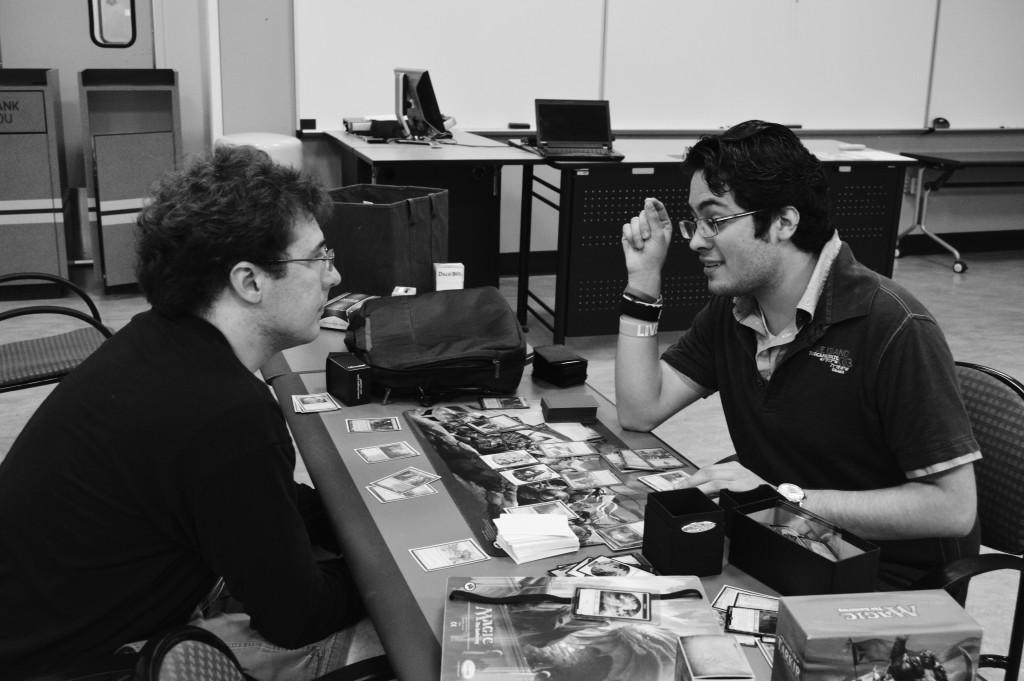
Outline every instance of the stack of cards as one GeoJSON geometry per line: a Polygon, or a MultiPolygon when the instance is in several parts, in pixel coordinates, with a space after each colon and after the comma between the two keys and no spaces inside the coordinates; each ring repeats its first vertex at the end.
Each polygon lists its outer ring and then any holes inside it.
{"type": "Polygon", "coordinates": [[[597,527],[595,531],[602,541],[614,551],[624,551],[642,547],[643,542],[644,524],[643,520],[631,523],[607,527],[597,527]]]}
{"type": "Polygon", "coordinates": [[[495,543],[501,548],[518,564],[565,553],[574,552],[580,549],[579,539],[570,527],[566,516],[559,514],[503,514],[494,520],[498,533],[495,543]]]}
{"type": "Polygon", "coordinates": [[[655,574],[654,569],[641,553],[631,553],[622,555],[610,556],[605,555],[588,557],[577,562],[560,565],[548,571],[550,576],[594,576],[599,577],[622,576],[646,576],[655,574]]]}
{"type": "Polygon", "coordinates": [[[308,394],[303,395],[297,394],[292,395],[293,408],[296,413],[311,413],[337,410],[342,407],[331,394],[326,393],[308,394]]]}
{"type": "Polygon", "coordinates": [[[412,467],[408,467],[398,472],[371,482],[367,487],[371,494],[380,501],[385,503],[436,494],[437,490],[429,484],[441,478],[438,475],[412,467]]]}

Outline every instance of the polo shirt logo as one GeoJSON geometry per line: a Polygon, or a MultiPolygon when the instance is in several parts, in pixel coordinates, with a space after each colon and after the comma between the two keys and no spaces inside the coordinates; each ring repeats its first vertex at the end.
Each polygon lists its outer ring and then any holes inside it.
{"type": "Polygon", "coordinates": [[[835,373],[843,375],[852,368],[853,363],[849,350],[840,348],[820,345],[808,351],[809,356],[829,365],[830,369],[835,373]]]}

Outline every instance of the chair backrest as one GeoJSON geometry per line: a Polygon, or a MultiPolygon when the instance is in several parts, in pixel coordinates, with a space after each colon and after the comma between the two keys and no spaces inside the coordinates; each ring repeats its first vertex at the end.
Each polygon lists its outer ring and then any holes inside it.
{"type": "Polygon", "coordinates": [[[185,625],[174,629],[158,637],[150,638],[140,652],[136,668],[135,681],[245,681],[249,678],[243,673],[238,661],[228,646],[216,635],[202,628],[185,625]]]}
{"type": "Polygon", "coordinates": [[[980,445],[983,458],[975,467],[978,491],[978,511],[981,524],[981,540],[984,545],[997,550],[1017,555],[1024,553],[1024,384],[1001,372],[984,366],[957,361],[957,371],[966,408],[970,418],[973,432],[980,445]]]}
{"type": "Polygon", "coordinates": [[[974,433],[984,457],[975,467],[982,544],[1009,555],[989,553],[968,560],[972,567],[961,574],[967,577],[999,570],[1016,570],[1019,580],[1010,630],[1009,649],[1006,655],[981,655],[981,666],[1004,669],[1004,681],[1017,681],[1024,649],[1024,524],[1024,384],[1002,372],[984,366],[963,362],[956,362],[964,401],[974,433]]]}

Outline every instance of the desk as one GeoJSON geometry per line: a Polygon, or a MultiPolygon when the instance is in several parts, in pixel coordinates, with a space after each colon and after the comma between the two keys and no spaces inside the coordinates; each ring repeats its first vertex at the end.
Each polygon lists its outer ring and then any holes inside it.
{"type": "MultiPolygon", "coordinates": [[[[343,350],[342,334],[325,330],[316,341],[276,356],[261,370],[277,395],[306,466],[325,503],[329,515],[392,664],[401,681],[437,681],[440,669],[439,637],[448,576],[542,575],[553,566],[567,561],[565,555],[517,566],[509,558],[494,558],[467,566],[429,572],[422,571],[408,549],[474,536],[470,528],[444,489],[435,495],[387,504],[378,503],[365,489],[365,484],[413,464],[427,471],[433,468],[426,456],[379,464],[365,464],[351,448],[406,439],[420,448],[403,418],[403,432],[348,434],[344,419],[392,416],[414,407],[416,403],[369,404],[321,414],[294,414],[290,395],[325,391],[324,363],[327,352],[343,350]]],[[[627,445],[638,448],[665,445],[653,435],[620,430],[612,403],[584,385],[567,390],[594,394],[599,403],[598,418],[627,445]]],[[[773,594],[771,589],[728,565],[722,574],[702,580],[709,597],[713,597],[724,583],[773,594]]],[[[552,387],[532,381],[528,367],[518,394],[535,398],[552,387]]],[[[760,681],[767,681],[771,672],[756,648],[746,652],[760,681]]],[[[605,547],[588,547],[581,554],[610,553],[605,547]]]]}
{"type": "MultiPolygon", "coordinates": [[[[553,332],[555,344],[563,342],[565,336],[607,334],[617,331],[618,304],[626,279],[621,248],[621,225],[641,210],[645,196],[661,198],[673,218],[687,209],[688,187],[680,167],[683,154],[697,140],[628,138],[615,141],[615,148],[626,156],[621,163],[556,163],[536,170],[530,194],[559,212],[556,290],[553,307],[532,294],[528,295],[553,319],[550,323],[534,309],[529,310],[553,332]]],[[[807,139],[803,143],[823,162],[830,187],[829,211],[832,222],[863,264],[889,277],[892,273],[905,170],[912,160],[896,154],[870,149],[850,148],[838,141],[807,139]]],[[[684,329],[708,299],[706,280],[699,262],[679,235],[673,235],[673,252],[663,268],[664,308],[660,326],[662,330],[684,329]]],[[[520,320],[525,318],[525,302],[520,302],[520,320]]],[[[528,289],[521,276],[520,291],[528,289]]]]}
{"type": "Polygon", "coordinates": [[[524,165],[524,187],[532,183],[532,166],[542,160],[534,154],[475,134],[456,131],[452,139],[435,146],[400,143],[371,143],[366,138],[341,131],[330,131],[325,134],[336,144],[341,155],[343,185],[362,183],[419,186],[449,189],[449,261],[465,263],[465,287],[489,285],[497,287],[499,278],[501,167],[505,165],[524,165]]]}
{"type": "Polygon", "coordinates": [[[1024,180],[1010,181],[950,181],[958,171],[975,168],[1024,168],[1024,150],[992,150],[988,151],[945,151],[936,153],[910,152],[900,152],[906,156],[918,161],[917,180],[915,186],[915,210],[912,225],[898,234],[897,245],[903,236],[918,229],[952,254],[954,258],[952,268],[957,274],[966,271],[967,265],[961,258],[959,251],[936,234],[928,231],[926,224],[927,205],[930,194],[943,188],[964,187],[997,187],[1024,186],[1024,180]],[[926,171],[934,171],[938,173],[932,180],[924,182],[926,171]]]}

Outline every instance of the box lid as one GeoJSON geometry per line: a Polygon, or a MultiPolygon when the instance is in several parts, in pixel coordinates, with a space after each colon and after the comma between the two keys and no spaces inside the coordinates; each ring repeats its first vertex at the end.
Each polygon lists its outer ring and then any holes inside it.
{"type": "Polygon", "coordinates": [[[785,623],[784,617],[797,626],[808,639],[830,637],[898,635],[907,632],[982,630],[980,626],[945,590],[929,590],[876,592],[784,597],[780,599],[780,631],[785,623]]]}

